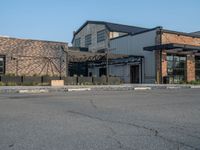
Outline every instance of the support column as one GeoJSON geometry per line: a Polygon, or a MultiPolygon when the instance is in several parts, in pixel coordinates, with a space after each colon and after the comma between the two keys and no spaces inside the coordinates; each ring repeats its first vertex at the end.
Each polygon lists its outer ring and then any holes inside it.
{"type": "Polygon", "coordinates": [[[162,54],[162,77],[168,76],[167,75],[167,54],[168,53],[164,52],[162,54]]]}
{"type": "Polygon", "coordinates": [[[195,56],[191,54],[192,55],[187,55],[187,66],[186,64],[187,68],[186,67],[187,74],[187,82],[194,81],[195,79],[195,56]]]}
{"type": "Polygon", "coordinates": [[[166,52],[162,50],[163,51],[156,52],[156,68],[157,78],[157,82],[158,84],[162,84],[163,80],[163,77],[166,76],[167,76],[167,54],[166,52]]]}
{"type": "Polygon", "coordinates": [[[155,53],[156,63],[156,83],[159,84],[161,83],[160,77],[161,75],[161,64],[160,66],[161,62],[160,64],[160,58],[161,54],[160,56],[160,51],[156,51],[155,53]]]}

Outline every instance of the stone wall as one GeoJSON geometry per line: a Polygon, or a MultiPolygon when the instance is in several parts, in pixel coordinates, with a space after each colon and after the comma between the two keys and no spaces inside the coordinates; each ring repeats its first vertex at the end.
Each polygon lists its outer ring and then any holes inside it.
{"type": "Polygon", "coordinates": [[[0,37],[0,55],[4,55],[6,57],[5,60],[5,74],[24,75],[28,76],[37,75],[42,75],[59,76],[60,74],[60,69],[61,71],[61,75],[64,76],[66,75],[66,59],[65,54],[63,50],[68,48],[67,43],[56,42],[44,41],[35,40],[21,39],[12,38],[0,37]]]}

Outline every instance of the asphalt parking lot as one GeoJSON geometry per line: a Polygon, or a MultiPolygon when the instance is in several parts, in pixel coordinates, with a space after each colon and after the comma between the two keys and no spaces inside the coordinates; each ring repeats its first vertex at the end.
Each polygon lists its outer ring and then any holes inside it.
{"type": "Polygon", "coordinates": [[[200,93],[199,89],[174,89],[168,90],[139,91],[98,91],[76,92],[57,93],[35,94],[0,94],[0,150],[187,150],[200,149],[200,93]]]}

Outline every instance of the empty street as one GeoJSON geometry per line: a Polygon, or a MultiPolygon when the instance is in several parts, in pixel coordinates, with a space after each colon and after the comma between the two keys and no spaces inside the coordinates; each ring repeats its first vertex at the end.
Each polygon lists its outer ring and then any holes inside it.
{"type": "Polygon", "coordinates": [[[8,95],[0,94],[0,150],[196,150],[200,149],[200,93],[198,89],[170,89],[168,90],[136,91],[96,91],[76,92],[56,93],[34,94],[12,94],[8,95]]]}

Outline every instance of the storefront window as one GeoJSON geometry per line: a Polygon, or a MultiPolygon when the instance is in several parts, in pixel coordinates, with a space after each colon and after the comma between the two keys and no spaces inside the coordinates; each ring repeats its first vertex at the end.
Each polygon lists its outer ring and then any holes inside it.
{"type": "Polygon", "coordinates": [[[186,57],[184,56],[180,56],[168,55],[167,58],[167,72],[170,79],[170,83],[180,83],[181,81],[185,81],[185,77],[186,67],[185,68],[186,62],[186,57]]]}
{"type": "Polygon", "coordinates": [[[196,80],[200,80],[200,56],[196,57],[195,58],[195,62],[196,76],[196,80]]]}

